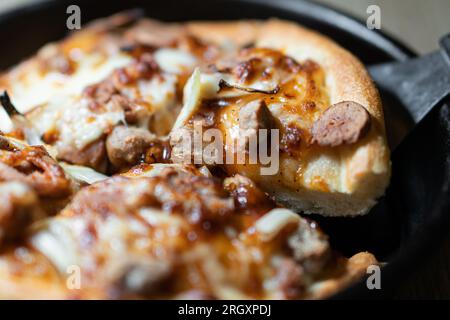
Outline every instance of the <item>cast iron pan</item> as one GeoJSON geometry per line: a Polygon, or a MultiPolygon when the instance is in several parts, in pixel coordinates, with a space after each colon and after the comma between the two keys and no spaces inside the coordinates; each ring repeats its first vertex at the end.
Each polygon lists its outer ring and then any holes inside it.
{"type": "MultiPolygon", "coordinates": [[[[364,280],[339,294],[335,298],[390,297],[393,289],[419,261],[426,259],[429,253],[440,245],[443,236],[450,228],[450,196],[449,192],[450,156],[450,112],[445,100],[433,101],[434,109],[417,125],[417,113],[411,112],[414,106],[407,104],[419,97],[431,103],[432,97],[428,92],[434,88],[433,79],[420,78],[416,84],[425,82],[425,86],[417,86],[414,91],[419,94],[409,100],[399,88],[405,89],[405,85],[396,85],[391,68],[391,77],[388,71],[372,68],[384,102],[389,141],[395,149],[392,155],[393,173],[390,186],[378,205],[366,216],[355,218],[332,218],[314,217],[329,236],[334,247],[347,255],[366,250],[374,253],[379,260],[389,262],[382,270],[382,290],[367,290],[364,280]]],[[[87,0],[77,1],[60,0],[33,5],[0,16],[0,69],[12,66],[47,42],[61,39],[66,33],[66,9],[69,4],[78,4],[81,8],[83,23],[126,9],[138,7],[143,8],[148,16],[167,21],[232,19],[277,17],[292,20],[327,35],[357,56],[368,66],[389,62],[403,62],[415,56],[410,50],[382,33],[368,30],[364,24],[328,8],[312,3],[300,1],[212,0],[207,1],[193,0],[186,1],[166,0],[157,1],[111,0],[101,3],[87,0]]],[[[419,71],[426,71],[427,64],[417,63],[405,71],[407,77],[415,75],[419,71]]]]}

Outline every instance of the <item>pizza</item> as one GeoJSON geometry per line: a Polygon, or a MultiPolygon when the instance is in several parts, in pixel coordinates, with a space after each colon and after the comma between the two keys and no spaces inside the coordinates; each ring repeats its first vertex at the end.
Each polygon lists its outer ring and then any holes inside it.
{"type": "Polygon", "coordinates": [[[327,237],[315,222],[301,214],[313,213],[328,216],[353,216],[367,213],[388,186],[390,171],[389,151],[386,141],[382,106],[375,86],[358,60],[331,40],[290,22],[278,20],[254,21],[166,23],[143,18],[131,11],[96,21],[58,42],[47,44],[33,57],[1,74],[0,143],[0,271],[0,298],[110,299],[315,299],[328,297],[361,278],[369,265],[378,265],[376,258],[366,251],[346,258],[331,248],[327,237]]]}

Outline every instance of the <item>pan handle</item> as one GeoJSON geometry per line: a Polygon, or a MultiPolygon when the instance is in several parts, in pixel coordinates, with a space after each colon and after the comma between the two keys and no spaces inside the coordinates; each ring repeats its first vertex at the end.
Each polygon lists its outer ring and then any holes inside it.
{"type": "Polygon", "coordinates": [[[388,63],[371,66],[368,69],[372,77],[380,88],[395,96],[406,108],[415,124],[419,123],[430,111],[441,103],[444,99],[450,95],[450,33],[440,39],[440,49],[436,51],[418,58],[411,59],[403,62],[388,63]]]}

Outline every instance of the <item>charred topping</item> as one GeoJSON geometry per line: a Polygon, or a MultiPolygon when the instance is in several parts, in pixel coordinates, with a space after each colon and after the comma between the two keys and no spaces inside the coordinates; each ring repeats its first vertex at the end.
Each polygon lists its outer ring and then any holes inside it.
{"type": "Polygon", "coordinates": [[[281,87],[277,86],[272,90],[265,90],[253,88],[244,87],[237,85],[231,84],[226,81],[222,79],[220,79],[219,84],[220,89],[228,88],[232,88],[243,91],[251,93],[256,93],[273,94],[277,94],[281,87]]]}

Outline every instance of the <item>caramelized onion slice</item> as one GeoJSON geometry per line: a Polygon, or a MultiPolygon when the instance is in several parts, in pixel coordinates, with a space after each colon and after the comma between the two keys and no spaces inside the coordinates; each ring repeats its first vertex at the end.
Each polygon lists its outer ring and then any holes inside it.
{"type": "Polygon", "coordinates": [[[63,168],[65,172],[73,178],[78,181],[83,182],[90,184],[96,183],[97,182],[102,181],[108,178],[108,176],[102,174],[88,167],[76,165],[72,165],[62,162],[60,162],[61,167],[63,168]]]}

